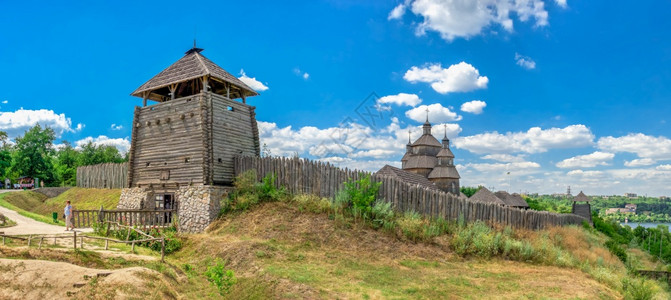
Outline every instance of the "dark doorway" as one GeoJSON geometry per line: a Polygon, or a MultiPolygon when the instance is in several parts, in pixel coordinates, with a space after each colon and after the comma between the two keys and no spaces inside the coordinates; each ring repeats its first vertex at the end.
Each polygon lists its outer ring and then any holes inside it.
{"type": "Polygon", "coordinates": [[[155,203],[154,210],[174,210],[172,211],[167,211],[162,213],[157,216],[159,224],[169,225],[172,221],[172,214],[176,207],[175,203],[174,194],[170,193],[166,193],[162,194],[155,194],[155,203]]]}

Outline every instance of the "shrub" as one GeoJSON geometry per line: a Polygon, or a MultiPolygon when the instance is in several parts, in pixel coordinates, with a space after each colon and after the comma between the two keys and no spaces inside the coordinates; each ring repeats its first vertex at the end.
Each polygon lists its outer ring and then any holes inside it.
{"type": "Polygon", "coordinates": [[[605,242],[605,244],[606,248],[614,255],[618,257],[623,263],[627,263],[627,254],[625,250],[621,247],[619,243],[618,243],[614,240],[609,240],[605,242]]]}
{"type": "Polygon", "coordinates": [[[477,222],[468,224],[464,227],[460,228],[453,238],[451,245],[457,254],[464,256],[474,255],[479,257],[488,258],[499,253],[499,251],[504,244],[503,236],[499,233],[494,233],[492,229],[484,223],[478,220],[477,222]]]}
{"type": "Polygon", "coordinates": [[[404,236],[409,239],[413,241],[418,241],[423,239],[424,222],[420,215],[416,212],[412,211],[406,211],[402,217],[397,220],[397,224],[401,231],[404,236]]]}
{"type": "Polygon", "coordinates": [[[373,206],[371,210],[372,220],[372,224],[374,228],[383,228],[387,230],[392,230],[395,226],[394,216],[394,212],[391,207],[391,202],[377,201],[373,206]]]}
{"type": "Polygon", "coordinates": [[[349,181],[345,183],[345,190],[347,193],[352,204],[352,211],[354,215],[365,219],[369,219],[371,214],[372,206],[375,201],[381,182],[372,182],[369,173],[356,181],[349,181]]]}
{"type": "Polygon", "coordinates": [[[624,299],[630,300],[648,300],[653,299],[654,295],[656,294],[656,290],[652,283],[646,280],[642,279],[631,279],[624,278],[622,281],[622,287],[624,294],[624,299]]]}
{"type": "Polygon", "coordinates": [[[350,200],[349,194],[345,189],[338,191],[334,197],[332,206],[336,214],[337,213],[344,214],[345,209],[349,208],[350,200]]]}
{"type": "Polygon", "coordinates": [[[248,170],[236,176],[234,180],[235,192],[239,194],[245,194],[252,193],[256,192],[257,176],[256,170],[248,170]]]}
{"type": "Polygon", "coordinates": [[[230,290],[230,289],[237,281],[232,270],[226,270],[225,267],[226,263],[218,258],[216,264],[207,268],[207,270],[204,275],[210,283],[216,286],[222,296],[226,295],[230,290]]]}
{"type": "Polygon", "coordinates": [[[298,206],[299,210],[303,211],[307,211],[315,213],[328,212],[331,208],[331,202],[326,198],[321,198],[313,194],[301,194],[293,197],[292,199],[298,206]]]}
{"type": "Polygon", "coordinates": [[[275,185],[275,181],[277,180],[277,176],[274,174],[268,174],[262,179],[262,183],[258,185],[258,191],[260,200],[265,201],[277,201],[281,199],[286,193],[283,187],[278,189],[275,185]]]}

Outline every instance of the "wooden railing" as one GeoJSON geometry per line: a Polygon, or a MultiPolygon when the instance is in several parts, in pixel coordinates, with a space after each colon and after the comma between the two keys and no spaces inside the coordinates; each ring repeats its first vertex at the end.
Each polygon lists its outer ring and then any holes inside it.
{"type": "Polygon", "coordinates": [[[417,212],[427,217],[438,217],[448,220],[454,221],[462,219],[466,222],[481,221],[534,230],[555,226],[572,225],[580,225],[586,218],[573,214],[558,214],[554,213],[519,209],[486,203],[470,201],[442,191],[408,183],[393,177],[377,175],[362,171],[338,168],[327,163],[297,158],[236,156],[234,162],[236,176],[248,170],[255,170],[258,180],[272,173],[277,176],[275,183],[276,187],[282,187],[292,194],[314,194],[321,197],[332,198],[344,187],[344,182],[351,180],[355,181],[370,174],[372,182],[382,182],[377,197],[380,201],[390,202],[393,208],[398,211],[412,211],[417,212]]]}
{"type": "Polygon", "coordinates": [[[147,242],[161,242],[161,262],[164,262],[165,252],[165,237],[153,237],[136,228],[113,222],[104,222],[106,229],[106,237],[81,234],[78,235],[77,231],[73,231],[72,234],[32,235],[7,235],[0,231],[0,236],[2,239],[2,245],[5,246],[8,239],[10,240],[25,241],[28,248],[32,246],[37,246],[39,250],[43,248],[43,243],[46,247],[48,243],[53,240],[53,246],[57,245],[57,240],[62,239],[72,239],[72,245],[73,249],[77,249],[79,244],[79,249],[84,249],[84,239],[105,241],[105,250],[108,250],[110,241],[111,243],[131,244],[131,252],[135,252],[135,245],[147,242]],[[125,240],[120,240],[107,237],[112,226],[117,230],[120,228],[123,230],[127,230],[128,233],[125,240]],[[137,234],[143,238],[138,240],[129,240],[132,231],[139,233],[137,234]]]}
{"type": "Polygon", "coordinates": [[[165,227],[170,226],[176,222],[177,212],[175,209],[165,210],[106,210],[102,209],[96,210],[73,210],[73,225],[77,228],[87,228],[92,227],[94,223],[98,223],[115,222],[124,225],[146,229],[152,227],[165,227]]]}

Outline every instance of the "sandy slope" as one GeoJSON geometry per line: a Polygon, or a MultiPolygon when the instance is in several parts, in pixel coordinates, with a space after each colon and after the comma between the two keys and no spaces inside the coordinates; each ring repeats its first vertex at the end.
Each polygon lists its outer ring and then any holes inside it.
{"type": "Polygon", "coordinates": [[[91,289],[115,293],[116,295],[106,295],[116,299],[127,298],[128,294],[145,285],[144,281],[138,274],[145,272],[152,273],[156,272],[145,268],[137,267],[114,270],[101,270],[81,267],[67,263],[37,260],[24,260],[0,259],[0,298],[5,299],[60,299],[72,297],[81,298],[88,298],[84,295],[91,289]]]}

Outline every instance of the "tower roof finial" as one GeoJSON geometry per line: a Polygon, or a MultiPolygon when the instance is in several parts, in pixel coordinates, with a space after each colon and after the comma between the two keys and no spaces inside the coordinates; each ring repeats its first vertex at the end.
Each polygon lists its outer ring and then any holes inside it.
{"type": "Polygon", "coordinates": [[[411,130],[409,127],[408,132],[408,144],[411,144],[411,130]]]}
{"type": "Polygon", "coordinates": [[[446,133],[447,131],[447,124],[444,124],[444,139],[447,139],[446,133]]]}
{"type": "Polygon", "coordinates": [[[426,112],[426,123],[429,123],[429,109],[427,105],[426,112]]]}

